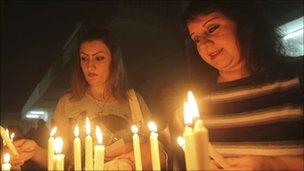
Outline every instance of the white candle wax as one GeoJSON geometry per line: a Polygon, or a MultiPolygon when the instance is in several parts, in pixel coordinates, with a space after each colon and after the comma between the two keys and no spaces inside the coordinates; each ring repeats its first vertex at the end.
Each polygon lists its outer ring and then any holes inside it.
{"type": "Polygon", "coordinates": [[[74,131],[75,137],[74,142],[73,146],[74,144],[74,170],[80,170],[82,169],[81,164],[81,141],[79,137],[79,127],[80,126],[76,125],[74,131]]]}
{"type": "Polygon", "coordinates": [[[202,120],[197,120],[195,123],[194,130],[195,131],[193,131],[196,144],[196,152],[198,163],[198,170],[210,170],[210,166],[209,149],[209,144],[208,131],[204,125],[203,124],[202,120]]]}
{"type": "Polygon", "coordinates": [[[135,166],[136,170],[142,170],[141,151],[140,148],[140,142],[139,137],[137,133],[138,131],[138,127],[134,125],[132,125],[131,130],[133,133],[133,149],[135,161],[135,166]]]}
{"type": "Polygon", "coordinates": [[[90,123],[88,118],[86,118],[86,131],[87,135],[85,139],[85,170],[91,170],[89,171],[93,170],[93,150],[92,137],[90,135],[91,129],[90,131],[91,127],[90,129],[90,123]]]}
{"type": "Polygon", "coordinates": [[[152,166],[153,170],[159,170],[161,169],[160,164],[159,152],[158,141],[158,135],[156,131],[157,131],[157,127],[155,123],[154,122],[150,122],[149,121],[148,126],[151,132],[150,137],[151,154],[152,162],[152,166]]]}
{"type": "Polygon", "coordinates": [[[48,140],[48,169],[49,171],[54,170],[54,140],[53,136],[54,136],[57,130],[57,127],[55,127],[51,130],[50,135],[50,136],[48,140]]]}
{"type": "Polygon", "coordinates": [[[3,162],[1,169],[2,167],[2,171],[10,171],[11,167],[11,164],[9,163],[10,159],[10,157],[9,153],[5,153],[4,156],[4,164],[3,162]]]}
{"type": "Polygon", "coordinates": [[[54,157],[55,164],[54,165],[54,169],[59,171],[63,171],[64,169],[64,156],[65,158],[64,154],[61,154],[63,146],[63,141],[61,137],[56,137],[54,140],[54,148],[56,155],[54,157]]]}
{"type": "Polygon", "coordinates": [[[96,126],[96,135],[98,144],[96,146],[95,144],[94,151],[94,170],[103,170],[104,168],[104,157],[105,149],[104,145],[102,145],[103,138],[102,135],[101,131],[99,127],[100,126],[96,126]]]}

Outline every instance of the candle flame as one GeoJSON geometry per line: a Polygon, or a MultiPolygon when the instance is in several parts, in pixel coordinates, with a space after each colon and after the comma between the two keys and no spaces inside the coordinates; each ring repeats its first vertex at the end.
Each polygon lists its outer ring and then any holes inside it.
{"type": "Polygon", "coordinates": [[[152,121],[149,121],[148,123],[148,127],[150,131],[157,132],[157,128],[156,124],[152,121]]]}
{"type": "Polygon", "coordinates": [[[57,127],[55,127],[51,130],[50,135],[50,137],[53,137],[57,131],[57,127]]]}
{"type": "Polygon", "coordinates": [[[9,137],[9,130],[6,128],[5,132],[8,137],[9,137]]]}
{"type": "Polygon", "coordinates": [[[191,125],[193,121],[193,115],[192,117],[190,107],[188,103],[189,102],[184,102],[184,123],[187,125],[191,125]]]}
{"type": "Polygon", "coordinates": [[[99,126],[98,127],[97,125],[95,130],[98,144],[102,144],[103,138],[101,130],[99,126]]]}
{"type": "Polygon", "coordinates": [[[12,142],[15,136],[15,133],[12,133],[10,137],[10,138],[12,142]]]}
{"type": "Polygon", "coordinates": [[[9,153],[5,153],[4,156],[4,163],[9,163],[10,159],[10,154],[9,153]]]}
{"type": "Polygon", "coordinates": [[[89,135],[90,135],[91,131],[91,128],[89,119],[87,116],[86,121],[86,134],[89,135]]]}
{"type": "Polygon", "coordinates": [[[178,138],[177,136],[177,142],[180,147],[184,148],[185,144],[185,141],[183,137],[179,136],[178,138]]]}
{"type": "Polygon", "coordinates": [[[138,134],[138,127],[136,125],[132,125],[131,128],[132,133],[136,134],[137,132],[138,134]]]}
{"type": "Polygon", "coordinates": [[[195,118],[199,118],[199,112],[197,104],[194,96],[192,92],[190,91],[188,91],[187,97],[187,101],[189,105],[189,109],[191,112],[192,117],[195,119],[195,118]]]}
{"type": "Polygon", "coordinates": [[[56,137],[54,141],[54,149],[57,154],[60,154],[62,152],[63,144],[63,139],[60,137],[56,137]]]}
{"type": "Polygon", "coordinates": [[[78,124],[77,124],[74,129],[74,135],[77,137],[79,137],[79,128],[78,124]]]}

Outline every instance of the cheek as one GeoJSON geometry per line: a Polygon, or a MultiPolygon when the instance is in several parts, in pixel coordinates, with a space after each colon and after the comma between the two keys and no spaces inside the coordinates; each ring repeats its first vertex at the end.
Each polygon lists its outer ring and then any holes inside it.
{"type": "Polygon", "coordinates": [[[210,59],[208,57],[208,53],[207,52],[202,49],[204,48],[197,47],[197,50],[200,56],[205,62],[210,63],[210,59]]]}

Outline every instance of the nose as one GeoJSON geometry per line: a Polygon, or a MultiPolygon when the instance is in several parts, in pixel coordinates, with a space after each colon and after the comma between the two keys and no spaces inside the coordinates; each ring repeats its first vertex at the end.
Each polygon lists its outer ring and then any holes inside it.
{"type": "Polygon", "coordinates": [[[93,60],[91,58],[88,63],[88,70],[91,71],[95,68],[95,65],[93,60]]]}
{"type": "Polygon", "coordinates": [[[199,39],[199,42],[197,46],[200,48],[206,48],[207,46],[211,46],[209,45],[213,43],[213,42],[208,36],[202,35],[201,35],[199,39]]]}

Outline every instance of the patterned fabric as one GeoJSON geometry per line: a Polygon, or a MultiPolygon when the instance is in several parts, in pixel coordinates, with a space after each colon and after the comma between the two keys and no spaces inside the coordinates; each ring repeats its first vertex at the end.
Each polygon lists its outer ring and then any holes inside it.
{"type": "Polygon", "coordinates": [[[254,83],[251,78],[247,78],[231,82],[218,84],[214,91],[207,96],[199,100],[201,115],[205,124],[209,131],[209,139],[217,150],[225,156],[238,155],[299,155],[303,154],[303,137],[304,133],[303,128],[303,90],[300,85],[300,80],[298,76],[292,78],[258,83],[254,83]]]}
{"type": "MultiPolygon", "coordinates": [[[[72,142],[74,135],[74,128],[77,123],[80,128],[80,136],[83,140],[85,136],[85,118],[89,117],[91,125],[91,135],[95,141],[95,124],[101,127],[104,138],[103,140],[105,145],[108,145],[121,138],[126,142],[131,141],[131,133],[130,128],[134,121],[133,120],[130,108],[128,101],[121,103],[115,100],[107,102],[103,104],[98,104],[95,99],[87,93],[78,101],[70,101],[70,95],[66,94],[60,98],[53,116],[53,120],[55,125],[59,127],[57,135],[61,135],[65,142],[72,142]]],[[[136,93],[139,103],[140,109],[142,110],[144,122],[148,120],[151,114],[148,108],[140,94],[136,93]]],[[[142,128],[140,133],[148,132],[142,128]]],[[[69,143],[65,143],[65,145],[69,146],[69,143]]],[[[141,134],[145,137],[147,135],[141,134]]]]}

